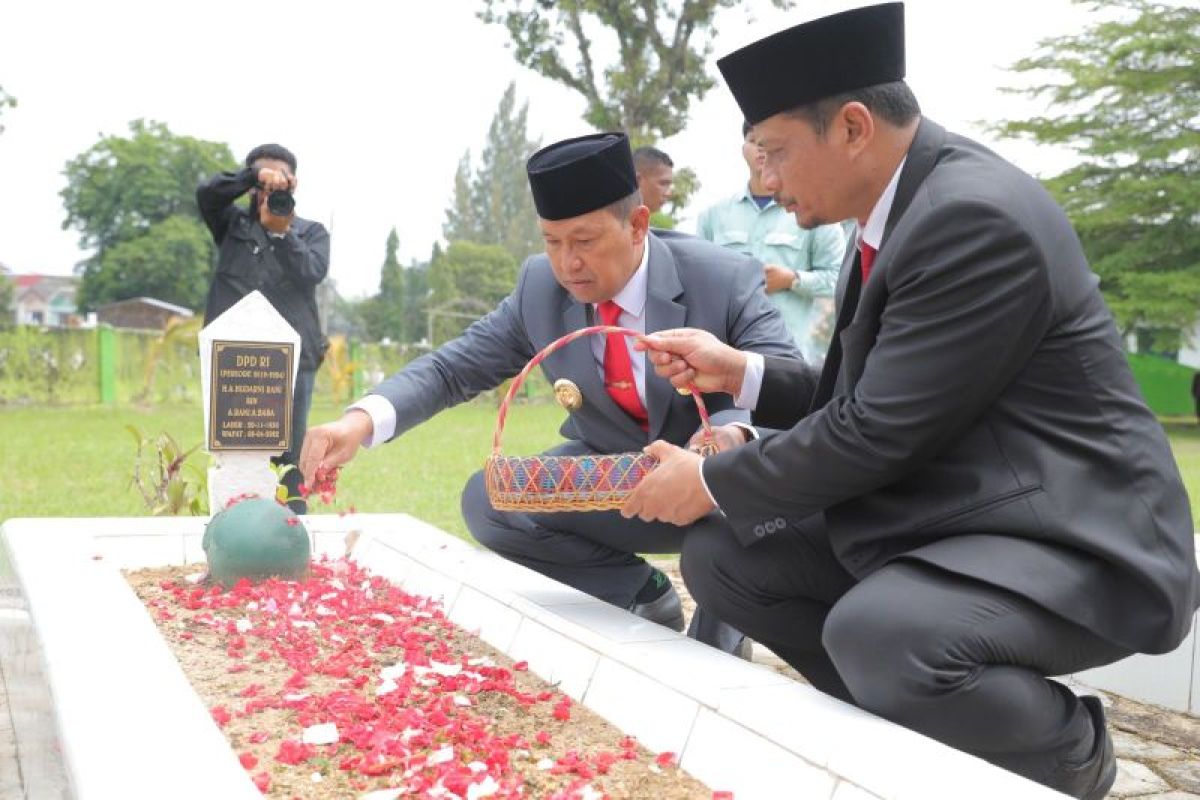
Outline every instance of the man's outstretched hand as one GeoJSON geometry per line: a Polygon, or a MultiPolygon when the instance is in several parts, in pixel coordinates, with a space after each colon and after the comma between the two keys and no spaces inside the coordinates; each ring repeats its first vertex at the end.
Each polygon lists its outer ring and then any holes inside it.
{"type": "Polygon", "coordinates": [[[709,332],[698,329],[682,328],[656,332],[634,343],[635,350],[643,350],[659,376],[666,378],[678,389],[685,389],[692,383],[702,392],[723,392],[736,397],[740,392],[746,365],[746,355],[722,342],[709,332]]]}
{"type": "Polygon", "coordinates": [[[306,433],[299,460],[299,468],[307,486],[315,485],[318,469],[327,470],[338,467],[352,459],[364,441],[368,441],[374,431],[370,415],[360,410],[352,409],[338,420],[311,428],[306,433]]]}
{"type": "Polygon", "coordinates": [[[638,517],[644,521],[661,521],[681,526],[688,525],[713,510],[715,506],[703,484],[699,471],[701,458],[698,454],[658,439],[643,450],[658,459],[659,465],[647,475],[629,496],[619,512],[626,518],[638,517]]]}

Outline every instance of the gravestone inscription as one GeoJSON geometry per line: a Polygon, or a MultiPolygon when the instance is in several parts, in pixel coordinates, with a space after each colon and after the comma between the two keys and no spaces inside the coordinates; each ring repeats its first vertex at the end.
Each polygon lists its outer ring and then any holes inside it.
{"type": "Polygon", "coordinates": [[[224,450],[258,450],[287,448],[292,431],[291,402],[293,348],[290,343],[277,343],[234,341],[214,341],[212,347],[213,378],[211,388],[208,451],[213,452],[224,450]]]}
{"type": "Polygon", "coordinates": [[[279,481],[269,461],[287,449],[292,431],[292,395],[301,346],[300,338],[261,293],[255,290],[207,325],[200,334],[201,380],[204,403],[206,448],[215,458],[208,477],[210,510],[214,515],[227,507],[230,501],[249,495],[274,499],[279,481]]]}

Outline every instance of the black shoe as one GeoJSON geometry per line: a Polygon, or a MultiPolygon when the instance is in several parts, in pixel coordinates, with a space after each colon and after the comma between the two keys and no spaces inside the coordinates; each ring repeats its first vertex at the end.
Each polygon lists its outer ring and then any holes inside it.
{"type": "Polygon", "coordinates": [[[627,610],[640,617],[672,629],[678,632],[682,632],[684,627],[684,618],[680,598],[672,585],[668,584],[667,589],[656,599],[645,602],[634,602],[627,610]]]}
{"type": "Polygon", "coordinates": [[[1099,698],[1094,696],[1084,696],[1079,698],[1091,718],[1094,734],[1094,743],[1092,752],[1084,762],[1076,765],[1062,765],[1056,772],[1053,788],[1081,800],[1104,800],[1115,781],[1117,770],[1111,737],[1106,727],[1103,707],[1099,698]]]}

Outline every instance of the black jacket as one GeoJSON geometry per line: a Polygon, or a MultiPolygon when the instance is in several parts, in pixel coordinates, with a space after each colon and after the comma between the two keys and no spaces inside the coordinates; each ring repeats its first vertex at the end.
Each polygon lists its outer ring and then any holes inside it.
{"type": "Polygon", "coordinates": [[[1011,590],[1119,645],[1146,652],[1168,652],[1190,631],[1199,589],[1189,502],[1163,429],[1147,407],[1133,379],[1118,333],[1070,223],[1041,185],[980,146],[923,119],[903,169],[881,246],[865,287],[860,287],[857,251],[852,247],[839,287],[841,311],[824,375],[797,363],[768,357],[755,422],[790,430],[706,459],[703,469],[709,488],[743,542],[752,543],[767,533],[787,535],[790,522],[824,511],[832,549],[842,564],[859,579],[897,558],[916,559],[1011,590]]]}
{"type": "Polygon", "coordinates": [[[211,281],[205,309],[205,324],[209,323],[251,291],[259,290],[301,337],[300,369],[315,370],[321,363],[328,343],[320,327],[314,290],[328,273],[330,240],[328,231],[318,222],[295,217],[288,232],[281,239],[270,236],[248,209],[234,205],[234,201],[255,186],[255,172],[247,168],[237,172],[226,172],[215,176],[197,188],[197,199],[200,212],[219,249],[216,269],[211,281]]]}

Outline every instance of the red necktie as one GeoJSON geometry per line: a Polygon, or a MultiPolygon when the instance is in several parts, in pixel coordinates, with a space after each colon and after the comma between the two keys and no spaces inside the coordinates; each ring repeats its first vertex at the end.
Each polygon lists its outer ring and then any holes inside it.
{"type": "Polygon", "coordinates": [[[860,259],[863,285],[867,282],[877,251],[876,249],[864,241],[861,245],[860,259]]]}
{"type": "MultiPolygon", "coordinates": [[[[607,391],[615,402],[638,423],[643,430],[648,430],[648,415],[638,395],[629,352],[623,334],[611,333],[606,335],[606,344],[604,354],[604,380],[607,391]]],[[[598,305],[599,314],[604,325],[616,326],[622,308],[611,299],[598,305]]]]}

